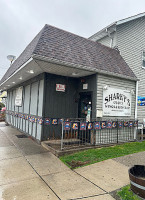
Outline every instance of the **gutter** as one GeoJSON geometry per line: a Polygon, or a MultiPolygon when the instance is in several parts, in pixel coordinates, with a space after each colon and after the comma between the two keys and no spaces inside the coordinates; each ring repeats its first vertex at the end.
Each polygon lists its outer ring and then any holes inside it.
{"type": "MultiPolygon", "coordinates": [[[[135,96],[136,94],[135,107],[135,120],[137,120],[137,116],[138,112],[137,114],[137,109],[138,95],[138,81],[136,81],[136,91],[135,96]]],[[[134,131],[134,139],[137,139],[137,128],[135,128],[134,131]]]]}
{"type": "Polygon", "coordinates": [[[102,35],[104,31],[105,33],[105,30],[110,28],[111,26],[116,25],[116,26],[119,25],[123,24],[130,21],[135,20],[137,19],[145,16],[145,12],[143,13],[141,13],[127,18],[119,20],[107,26],[90,37],[88,39],[94,40],[93,39],[99,40],[108,35],[107,34],[103,36],[102,35]]]}
{"type": "Polygon", "coordinates": [[[123,75],[119,75],[115,73],[111,72],[108,72],[103,70],[99,70],[95,68],[90,67],[76,64],[72,63],[64,62],[66,61],[61,61],[56,59],[50,58],[43,56],[35,54],[33,54],[25,63],[10,76],[0,84],[0,87],[11,78],[22,69],[30,62],[34,59],[45,61],[50,63],[55,64],[61,65],[69,67],[88,71],[100,74],[108,75],[121,78],[134,81],[137,81],[140,80],[135,77],[132,77],[123,75]]]}
{"type": "Polygon", "coordinates": [[[122,19],[116,22],[118,23],[115,25],[119,25],[130,21],[135,20],[137,19],[145,16],[145,12],[138,14],[124,19],[122,19]]]}
{"type": "Polygon", "coordinates": [[[136,101],[135,108],[135,119],[137,119],[137,108],[138,96],[138,81],[136,81],[136,99],[135,103],[136,101]]]}
{"type": "Polygon", "coordinates": [[[32,57],[33,58],[35,59],[44,61],[49,62],[53,64],[56,64],[65,66],[78,69],[82,69],[88,71],[100,74],[108,75],[116,77],[119,77],[124,79],[136,81],[140,79],[135,78],[137,77],[132,77],[123,75],[119,75],[115,73],[111,72],[108,72],[103,70],[99,70],[95,68],[90,67],[76,64],[72,63],[70,63],[63,61],[58,60],[53,58],[49,58],[44,56],[33,54],[32,57]]]}

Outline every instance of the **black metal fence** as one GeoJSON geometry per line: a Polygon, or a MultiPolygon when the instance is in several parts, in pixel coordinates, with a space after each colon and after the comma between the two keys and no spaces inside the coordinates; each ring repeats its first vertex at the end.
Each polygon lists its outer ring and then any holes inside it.
{"type": "Polygon", "coordinates": [[[104,119],[100,121],[96,119],[91,119],[91,122],[86,122],[84,118],[63,119],[59,118],[44,118],[42,117],[9,111],[7,111],[7,121],[16,127],[33,136],[37,135],[37,128],[37,124],[43,126],[43,132],[45,136],[43,139],[51,141],[57,142],[60,149],[60,141],[61,143],[61,150],[69,148],[76,148],[84,146],[100,145],[107,144],[113,144],[122,142],[133,141],[136,139],[136,134],[138,127],[138,120],[130,119],[104,119]],[[33,132],[36,132],[34,135],[33,132]]]}
{"type": "Polygon", "coordinates": [[[91,122],[87,122],[82,119],[71,119],[67,120],[67,119],[63,121],[62,128],[61,149],[71,148],[75,148],[83,146],[89,146],[96,145],[109,144],[125,142],[130,141],[134,141],[134,140],[136,136],[136,132],[138,125],[138,121],[136,120],[118,120],[120,119],[114,120],[106,120],[100,121],[92,120],[91,122]]]}

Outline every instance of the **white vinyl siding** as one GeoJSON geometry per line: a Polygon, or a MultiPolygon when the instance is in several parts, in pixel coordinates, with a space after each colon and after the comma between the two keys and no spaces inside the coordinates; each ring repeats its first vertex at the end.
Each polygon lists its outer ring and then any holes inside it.
{"type": "MultiPolygon", "coordinates": [[[[119,89],[130,90],[128,91],[134,90],[135,92],[136,88],[136,82],[134,81],[132,81],[115,77],[111,76],[109,76],[98,74],[97,79],[97,99],[96,110],[102,110],[103,102],[102,104],[103,94],[103,88],[106,84],[107,85],[110,87],[119,89]]],[[[118,117],[118,119],[134,119],[135,117],[135,93],[133,96],[132,94],[131,111],[131,116],[127,117],[118,117]]],[[[110,117],[104,117],[105,119],[109,118],[110,120],[110,117]]],[[[112,118],[116,119],[116,117],[111,117],[112,120],[112,118]]]]}
{"type": "MultiPolygon", "coordinates": [[[[102,110],[103,112],[103,101],[102,103],[103,97],[103,87],[107,85],[110,87],[119,89],[128,90],[130,91],[133,90],[135,91],[136,87],[136,83],[135,81],[131,81],[124,79],[119,78],[111,76],[101,75],[103,74],[98,74],[97,79],[97,97],[96,110],[102,110]]],[[[100,118],[97,119],[100,120],[115,120],[116,122],[117,118],[119,120],[128,120],[132,119],[132,121],[135,117],[135,94],[133,94],[131,98],[131,116],[119,117],[107,117],[107,116],[100,118]]],[[[106,129],[102,130],[101,131],[101,135],[100,137],[98,131],[96,131],[96,143],[99,144],[100,142],[100,141],[107,144],[108,132],[106,129]]],[[[117,136],[118,138],[118,140],[123,141],[124,135],[125,133],[126,135],[128,130],[125,131],[127,132],[121,130],[118,130],[118,136],[117,135],[117,131],[114,129],[113,129],[111,134],[113,134],[112,141],[113,142],[117,142],[117,136]]],[[[128,139],[133,141],[134,139],[134,131],[132,131],[128,139]]]]}
{"type": "Polygon", "coordinates": [[[98,42],[106,46],[111,47],[113,48],[117,46],[117,36],[116,32],[113,32],[113,34],[112,32],[110,36],[111,36],[110,38],[109,36],[105,36],[105,37],[97,41],[98,42]],[[112,38],[112,42],[111,39],[111,38],[112,38]]]}
{"type": "MultiPolygon", "coordinates": [[[[145,17],[143,17],[118,26],[117,25],[117,30],[118,46],[122,56],[126,62],[130,67],[133,71],[139,80],[140,80],[138,84],[138,96],[140,96],[145,97],[145,68],[143,68],[143,64],[142,53],[145,48],[145,17]]],[[[145,115],[145,106],[138,106],[138,118],[140,122],[142,122],[145,115]]]]}
{"type": "Polygon", "coordinates": [[[106,46],[110,47],[111,39],[110,40],[109,36],[107,36],[103,38],[99,40],[98,41],[98,42],[106,46]]]}
{"type": "MultiPolygon", "coordinates": [[[[145,97],[145,67],[143,67],[144,63],[143,58],[143,52],[145,49],[145,17],[144,17],[124,23],[116,26],[116,33],[114,34],[113,43],[113,47],[117,46],[119,50],[121,55],[129,66],[133,71],[139,80],[138,85],[138,96],[140,96],[145,97]]],[[[145,106],[138,106],[138,116],[137,116],[140,122],[142,122],[145,117],[145,106]]],[[[104,45],[109,46],[109,41],[110,41],[108,36],[107,36],[97,41],[104,45]]]]}

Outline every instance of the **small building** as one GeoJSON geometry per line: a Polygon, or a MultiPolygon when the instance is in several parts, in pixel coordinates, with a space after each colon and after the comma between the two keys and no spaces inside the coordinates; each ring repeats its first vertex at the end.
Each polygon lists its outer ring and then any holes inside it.
{"type": "Polygon", "coordinates": [[[20,55],[10,67],[1,80],[0,85],[0,90],[7,90],[6,121],[14,127],[31,136],[39,142],[45,140],[53,138],[58,139],[61,137],[61,127],[58,122],[56,127],[52,125],[56,123],[55,119],[71,119],[82,118],[86,120],[88,113],[88,109],[92,110],[89,117],[93,120],[104,120],[108,119],[115,120],[117,119],[132,120],[136,119],[136,83],[137,79],[133,72],[123,59],[117,50],[107,47],[101,44],[46,24],[44,27],[20,55]],[[53,122],[50,124],[50,118],[53,122]]]}
{"type": "Polygon", "coordinates": [[[138,84],[138,97],[137,116],[140,123],[145,122],[145,86],[144,88],[145,82],[145,30],[145,13],[140,13],[140,14],[123,19],[115,22],[104,28],[89,38],[90,39],[94,41],[96,41],[102,44],[111,48],[117,49],[119,50],[121,55],[126,62],[133,71],[138,79],[139,79],[138,84]]]}

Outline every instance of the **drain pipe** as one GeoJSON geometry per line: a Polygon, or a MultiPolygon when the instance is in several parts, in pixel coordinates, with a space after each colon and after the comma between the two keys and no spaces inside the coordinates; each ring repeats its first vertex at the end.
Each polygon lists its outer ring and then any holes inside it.
{"type": "Polygon", "coordinates": [[[137,119],[137,108],[138,96],[138,81],[136,81],[136,98],[135,111],[135,119],[137,119]]]}
{"type": "MultiPolygon", "coordinates": [[[[135,107],[135,120],[137,120],[137,109],[138,95],[138,81],[136,81],[136,94],[135,107]]],[[[134,130],[134,139],[136,139],[137,129],[136,127],[134,130]]]]}
{"type": "Polygon", "coordinates": [[[112,48],[113,44],[113,38],[110,33],[108,29],[106,27],[106,31],[108,35],[108,36],[110,39],[110,48],[112,48]]]}

